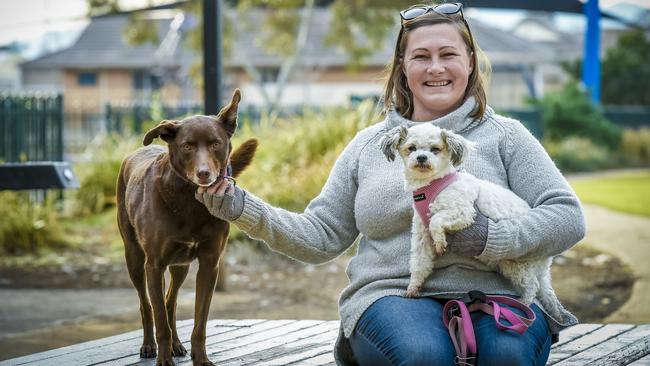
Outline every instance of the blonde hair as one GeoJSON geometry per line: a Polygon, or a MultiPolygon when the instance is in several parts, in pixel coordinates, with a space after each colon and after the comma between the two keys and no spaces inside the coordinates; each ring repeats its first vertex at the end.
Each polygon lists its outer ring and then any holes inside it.
{"type": "Polygon", "coordinates": [[[439,24],[452,24],[457,28],[466,46],[474,67],[468,78],[468,82],[463,99],[464,102],[470,95],[475,98],[477,105],[470,115],[473,119],[482,119],[486,109],[487,103],[485,88],[488,83],[491,67],[488,59],[473,38],[467,25],[460,14],[445,15],[434,12],[430,12],[403,22],[398,35],[392,62],[387,69],[388,70],[384,89],[384,101],[385,111],[393,108],[405,118],[411,118],[413,111],[413,95],[408,86],[407,80],[403,70],[403,60],[408,40],[408,36],[411,31],[424,26],[439,24]]]}

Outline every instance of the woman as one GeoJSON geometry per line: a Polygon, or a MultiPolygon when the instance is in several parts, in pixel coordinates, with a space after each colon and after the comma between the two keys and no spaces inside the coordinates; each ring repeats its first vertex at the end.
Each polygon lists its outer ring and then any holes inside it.
{"type": "MultiPolygon", "coordinates": [[[[463,17],[460,4],[445,4],[434,7],[417,6],[401,12],[402,23],[385,92],[386,120],[358,133],[340,155],[322,191],[302,213],[293,213],[271,206],[249,193],[225,181],[207,191],[199,189],[197,196],[215,216],[231,221],[253,238],[264,240],[272,249],[304,262],[323,263],[340,255],[362,234],[357,253],[350,261],[347,270],[350,283],[340,296],[341,331],[334,351],[338,364],[403,365],[454,365],[455,351],[441,318],[444,300],[460,298],[472,289],[491,294],[517,295],[508,281],[476,259],[493,260],[554,256],[570,248],[584,236],[584,220],[578,199],[537,140],[518,122],[498,115],[487,105],[479,61],[479,50],[463,17]],[[472,226],[450,237],[450,251],[436,260],[436,267],[423,288],[420,298],[403,298],[409,279],[409,258],[412,199],[403,189],[401,164],[388,162],[377,145],[378,138],[397,125],[411,126],[418,123],[432,123],[460,134],[476,143],[476,148],[462,167],[466,171],[512,190],[533,208],[527,215],[494,223],[481,214],[472,226]]],[[[490,316],[473,315],[480,365],[544,365],[549,353],[552,335],[578,321],[564,310],[562,319],[551,319],[536,305],[532,305],[538,320],[522,335],[497,330],[490,316]]]]}

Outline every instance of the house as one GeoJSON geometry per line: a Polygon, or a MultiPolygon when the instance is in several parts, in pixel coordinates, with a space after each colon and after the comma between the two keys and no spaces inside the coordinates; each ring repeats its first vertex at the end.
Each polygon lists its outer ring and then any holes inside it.
{"type": "MultiPolygon", "coordinates": [[[[183,46],[179,40],[193,25],[192,18],[177,9],[158,9],[147,12],[157,30],[160,40],[159,44],[128,45],[123,38],[129,15],[123,14],[94,17],[74,45],[66,49],[21,64],[22,82],[25,89],[61,90],[64,94],[66,110],[79,110],[97,113],[102,111],[106,104],[127,101],[148,101],[155,92],[167,103],[186,101],[201,102],[201,91],[189,74],[193,63],[199,60],[200,54],[183,46]]],[[[324,41],[332,14],[327,7],[315,7],[304,52],[297,60],[295,68],[287,80],[279,106],[326,105],[339,105],[348,103],[352,95],[381,95],[384,71],[391,55],[398,27],[397,23],[382,48],[365,60],[365,66],[353,74],[347,70],[348,56],[338,49],[326,46],[324,41]]],[[[491,105],[498,109],[521,107],[526,96],[543,93],[547,65],[557,63],[556,54],[547,45],[528,41],[520,37],[469,18],[473,35],[492,63],[492,72],[488,95],[491,105]]],[[[284,59],[265,52],[254,39],[254,32],[238,32],[232,54],[224,60],[226,88],[240,87],[246,104],[264,106],[263,87],[268,95],[275,95],[278,86],[277,78],[284,59]],[[256,83],[247,70],[252,66],[257,70],[261,81],[256,83]]],[[[245,14],[254,23],[261,21],[265,10],[253,9],[245,14]]]]}

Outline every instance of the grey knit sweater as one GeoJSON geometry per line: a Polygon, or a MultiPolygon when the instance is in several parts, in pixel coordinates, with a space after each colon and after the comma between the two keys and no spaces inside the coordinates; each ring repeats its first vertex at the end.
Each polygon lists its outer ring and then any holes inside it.
{"type": "MultiPolygon", "coordinates": [[[[340,255],[361,235],[357,253],[350,261],[346,271],[351,283],[341,293],[339,304],[342,331],[337,342],[335,356],[338,364],[354,364],[347,340],[363,312],[374,302],[383,296],[404,294],[409,281],[409,267],[412,208],[412,198],[404,189],[401,158],[389,163],[376,144],[383,133],[398,125],[412,126],[416,123],[405,119],[395,112],[390,112],[384,121],[360,131],[339,156],[321,193],[311,201],[303,213],[295,213],[271,206],[250,193],[246,194],[244,212],[234,223],[252,238],[263,240],[272,249],[304,262],[324,263],[340,255]]],[[[475,105],[475,100],[470,98],[455,111],[430,123],[453,131],[476,143],[476,147],[466,160],[461,168],[477,176],[512,190],[533,208],[526,215],[496,222],[490,221],[487,245],[479,259],[494,260],[555,256],[570,248],[584,237],[585,225],[579,200],[538,141],[517,121],[496,114],[490,107],[480,122],[468,117],[475,105]]],[[[453,299],[475,289],[491,294],[517,294],[508,281],[476,259],[448,253],[436,260],[435,268],[422,290],[422,295],[453,299]]],[[[562,319],[546,317],[553,332],[577,323],[577,319],[566,310],[562,319]]]]}

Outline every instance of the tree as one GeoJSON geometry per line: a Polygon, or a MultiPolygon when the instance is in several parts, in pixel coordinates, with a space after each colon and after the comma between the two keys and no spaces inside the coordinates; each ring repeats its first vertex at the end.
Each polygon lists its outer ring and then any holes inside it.
{"type": "MultiPolygon", "coordinates": [[[[608,49],[601,65],[601,98],[603,104],[618,105],[650,105],[650,89],[646,86],[650,85],[650,67],[647,62],[650,58],[650,43],[643,30],[635,29],[624,33],[620,36],[615,47],[608,49]]],[[[565,71],[576,80],[580,80],[581,72],[581,60],[563,62],[562,66],[565,71]]]]}
{"type": "Polygon", "coordinates": [[[650,59],[650,42],[642,30],[634,29],[621,35],[615,47],[608,50],[602,65],[602,100],[604,104],[639,105],[650,105],[650,67],[648,63],[650,59]]]}

